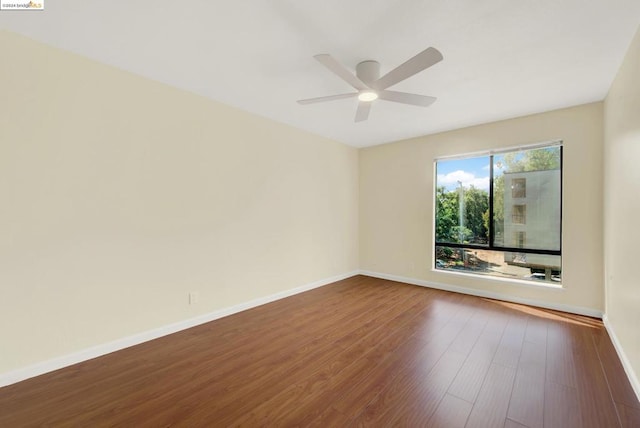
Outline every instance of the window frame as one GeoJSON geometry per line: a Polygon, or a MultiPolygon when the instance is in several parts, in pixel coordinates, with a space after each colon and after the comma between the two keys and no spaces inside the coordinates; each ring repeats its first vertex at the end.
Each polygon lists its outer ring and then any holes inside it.
{"type": "Polygon", "coordinates": [[[433,246],[434,256],[437,247],[447,247],[456,249],[485,250],[508,252],[559,256],[562,257],[563,231],[563,194],[564,182],[563,177],[564,173],[563,154],[564,156],[563,142],[560,140],[538,144],[514,147],[491,151],[479,152],[462,155],[436,158],[434,161],[434,193],[433,230],[433,246]],[[558,147],[560,152],[559,157],[560,164],[559,169],[560,174],[559,241],[558,250],[524,248],[512,247],[501,245],[495,245],[494,202],[494,156],[507,153],[547,148],[558,147]],[[437,220],[436,216],[437,192],[437,162],[458,159],[476,158],[477,157],[489,157],[489,171],[490,175],[489,190],[489,237],[487,245],[467,243],[437,242],[435,233],[437,220]]]}

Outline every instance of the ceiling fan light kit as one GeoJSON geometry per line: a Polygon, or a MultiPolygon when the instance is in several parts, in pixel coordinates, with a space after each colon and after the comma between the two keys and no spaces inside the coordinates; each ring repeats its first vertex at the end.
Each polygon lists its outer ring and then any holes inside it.
{"type": "Polygon", "coordinates": [[[388,101],[425,107],[431,105],[436,99],[435,97],[385,90],[388,88],[434,65],[443,59],[442,54],[435,48],[429,47],[380,78],[380,64],[376,61],[371,60],[360,62],[356,67],[356,75],[352,74],[349,70],[328,54],[315,55],[314,58],[339,77],[359,92],[355,92],[301,100],[297,102],[303,105],[355,97],[359,100],[355,118],[356,122],[365,121],[368,117],[372,102],[379,98],[388,101]]]}
{"type": "Polygon", "coordinates": [[[368,102],[374,101],[374,100],[378,99],[378,95],[375,91],[369,90],[362,90],[358,95],[358,97],[359,101],[368,102]]]}

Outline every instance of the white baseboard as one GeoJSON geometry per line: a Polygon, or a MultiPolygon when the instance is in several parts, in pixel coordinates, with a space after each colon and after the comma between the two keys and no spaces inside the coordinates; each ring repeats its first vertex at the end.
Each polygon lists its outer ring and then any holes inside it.
{"type": "Polygon", "coordinates": [[[603,314],[603,323],[609,335],[631,385],[639,401],[640,401],[640,381],[624,351],[624,350],[606,314],[603,314]]]}
{"type": "Polygon", "coordinates": [[[67,355],[48,360],[8,372],[0,375],[0,387],[9,385],[37,376],[113,352],[180,331],[249,309],[313,289],[357,275],[358,271],[355,271],[320,280],[294,288],[218,310],[213,312],[164,326],[86,349],[67,355]]]}
{"type": "Polygon", "coordinates": [[[561,304],[516,297],[510,295],[475,289],[417,279],[382,273],[360,270],[359,274],[367,276],[431,288],[471,295],[533,306],[597,318],[602,318],[602,312],[594,309],[561,304]]]}

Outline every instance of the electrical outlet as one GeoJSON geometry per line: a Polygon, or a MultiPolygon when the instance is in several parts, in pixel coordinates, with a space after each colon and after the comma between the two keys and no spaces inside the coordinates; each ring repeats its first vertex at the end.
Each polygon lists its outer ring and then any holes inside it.
{"type": "Polygon", "coordinates": [[[199,293],[196,291],[191,291],[193,292],[189,292],[189,304],[192,305],[197,304],[199,300],[199,293]]]}

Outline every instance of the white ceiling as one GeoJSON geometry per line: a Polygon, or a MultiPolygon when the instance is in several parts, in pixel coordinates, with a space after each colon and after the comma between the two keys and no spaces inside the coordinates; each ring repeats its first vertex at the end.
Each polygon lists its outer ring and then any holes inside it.
{"type": "Polygon", "coordinates": [[[0,27],[117,67],[357,147],[366,146],[600,100],[604,98],[640,21],[640,0],[321,0],[267,0],[112,1],[59,0],[45,2],[45,11],[0,11],[0,27]],[[299,99],[349,92],[351,88],[313,59],[313,55],[328,52],[352,71],[359,61],[373,59],[381,62],[381,75],[429,46],[439,49],[445,60],[390,89],[439,97],[434,105],[424,108],[376,100],[367,122],[354,123],[357,98],[304,106],[295,103],[299,99]]]}

